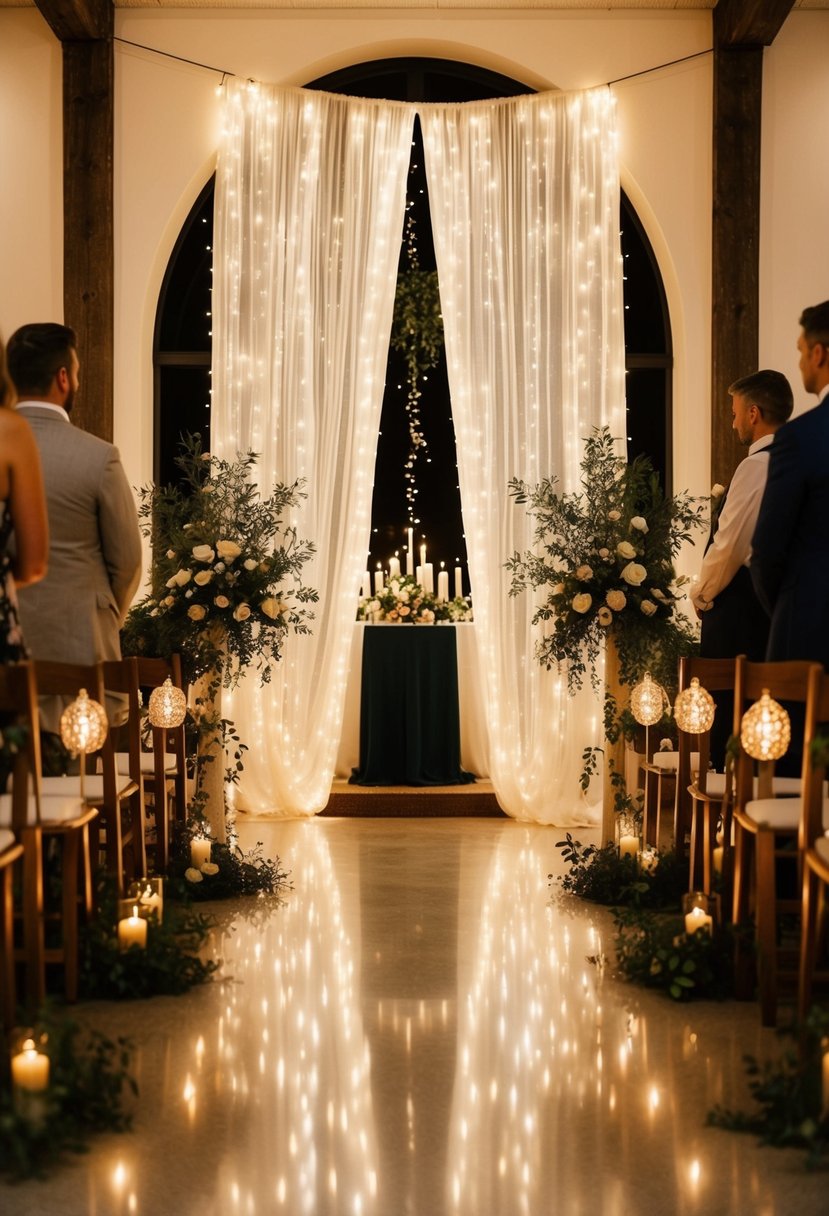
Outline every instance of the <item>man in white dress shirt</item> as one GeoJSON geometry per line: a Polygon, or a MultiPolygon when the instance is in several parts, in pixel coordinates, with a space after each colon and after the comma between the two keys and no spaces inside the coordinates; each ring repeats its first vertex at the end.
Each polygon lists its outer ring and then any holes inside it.
{"type": "MultiPolygon", "coordinates": [[[[754,591],[750,574],[751,544],[766,483],[769,461],[769,448],[778,429],[792,415],[793,393],[786,376],[774,370],[761,370],[730,385],[733,426],[741,442],[748,447],[748,456],[738,465],[723,500],[691,599],[701,620],[701,654],[708,658],[730,658],[745,653],[753,661],[764,660],[768,638],[769,620],[754,591]]],[[[717,769],[723,765],[725,744],[731,732],[729,697],[723,697],[718,706],[711,742],[712,761],[717,769]]]]}

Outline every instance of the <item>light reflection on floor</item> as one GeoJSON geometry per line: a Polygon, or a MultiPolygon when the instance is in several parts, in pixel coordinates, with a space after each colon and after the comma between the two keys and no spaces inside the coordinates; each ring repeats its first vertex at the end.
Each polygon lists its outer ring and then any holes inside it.
{"type": "Polygon", "coordinates": [[[2,1216],[236,1215],[401,1216],[639,1216],[815,1215],[827,1212],[825,1177],[806,1175],[799,1154],[758,1149],[750,1138],[704,1128],[705,1111],[716,1102],[731,1104],[744,1099],[743,1053],[776,1050],[752,1005],[684,1005],[618,984],[586,960],[609,946],[610,920],[603,912],[552,898],[547,874],[559,868],[556,829],[495,820],[350,820],[244,824],[243,844],[259,840],[291,870],[294,886],[284,906],[221,905],[211,947],[224,960],[221,980],[183,998],[87,1008],[96,1025],[134,1038],[140,1092],[133,1134],[107,1137],[48,1181],[0,1190],[2,1216]]]}

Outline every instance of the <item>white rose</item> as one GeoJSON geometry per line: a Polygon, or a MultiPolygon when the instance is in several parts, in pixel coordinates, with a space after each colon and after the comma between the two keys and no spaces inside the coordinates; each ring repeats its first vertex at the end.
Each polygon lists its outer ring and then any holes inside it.
{"type": "Polygon", "coordinates": [[[575,574],[576,579],[580,581],[589,581],[593,576],[593,571],[591,567],[585,564],[576,569],[575,574]]]}
{"type": "Polygon", "coordinates": [[[186,880],[192,883],[197,883],[203,881],[202,873],[197,869],[189,866],[185,871],[184,875],[186,880]]]}
{"type": "Polygon", "coordinates": [[[206,615],[206,610],[203,605],[195,604],[188,607],[188,617],[194,621],[202,620],[206,615]]]}
{"type": "Polygon", "coordinates": [[[603,547],[598,550],[598,554],[602,559],[606,559],[610,557],[610,552],[607,548],[603,547]]]}
{"type": "Polygon", "coordinates": [[[616,550],[617,554],[623,559],[630,560],[636,556],[636,549],[627,541],[622,541],[617,545],[616,550]]]}
{"type": "Polygon", "coordinates": [[[249,571],[252,571],[258,568],[258,563],[254,560],[249,558],[244,561],[244,568],[249,571]]]}
{"type": "Polygon", "coordinates": [[[630,523],[632,528],[634,528],[644,533],[647,533],[649,529],[646,521],[643,517],[637,516],[631,519],[630,523]]]}
{"type": "Polygon", "coordinates": [[[222,595],[218,595],[214,600],[214,604],[218,607],[222,609],[229,607],[229,600],[226,596],[222,595]]]}
{"type": "Polygon", "coordinates": [[[176,603],[175,596],[169,595],[161,601],[163,606],[170,607],[176,603]]]}
{"type": "Polygon", "coordinates": [[[401,603],[408,603],[410,599],[410,594],[408,590],[404,590],[399,593],[399,599],[401,603]]]}
{"type": "Polygon", "coordinates": [[[652,616],[656,611],[656,604],[650,600],[646,599],[641,602],[640,607],[641,611],[647,616],[652,616]]]}
{"type": "Polygon", "coordinates": [[[618,521],[621,517],[621,512],[615,509],[608,512],[608,519],[611,521],[618,521]]]}
{"type": "Polygon", "coordinates": [[[638,586],[642,584],[647,577],[647,569],[639,563],[631,562],[621,570],[621,578],[632,586],[638,586]]]}
{"type": "Polygon", "coordinates": [[[202,875],[212,876],[219,872],[219,867],[216,863],[208,862],[204,862],[200,868],[202,875]]]}
{"type": "Polygon", "coordinates": [[[616,589],[608,592],[606,596],[606,603],[614,612],[621,612],[626,605],[626,596],[622,590],[616,589]]]}
{"type": "Polygon", "coordinates": [[[586,593],[580,593],[575,596],[572,601],[572,607],[575,612],[582,614],[586,613],[590,609],[592,602],[592,596],[586,593]]]}
{"type": "Polygon", "coordinates": [[[711,492],[711,498],[719,498],[723,495],[725,491],[725,487],[719,483],[715,483],[712,487],[711,492]]]}
{"type": "Polygon", "coordinates": [[[401,603],[398,607],[398,612],[399,616],[404,617],[411,613],[410,607],[406,604],[401,603]]]}
{"type": "Polygon", "coordinates": [[[610,609],[606,605],[599,608],[597,616],[598,621],[601,626],[608,626],[612,623],[613,615],[610,609]]]}
{"type": "Polygon", "coordinates": [[[196,545],[192,550],[192,556],[198,561],[206,563],[212,562],[215,555],[213,549],[207,544],[196,545]]]}
{"type": "Polygon", "coordinates": [[[218,554],[223,560],[232,561],[241,553],[241,549],[235,542],[227,540],[218,540],[216,543],[216,549],[218,554]]]}
{"type": "Polygon", "coordinates": [[[223,562],[217,562],[214,568],[217,573],[221,573],[225,571],[226,567],[223,562]]]}
{"type": "Polygon", "coordinates": [[[213,570],[203,570],[196,573],[194,577],[194,582],[199,586],[203,586],[210,582],[213,577],[213,570]]]}
{"type": "Polygon", "coordinates": [[[243,621],[249,618],[251,614],[251,607],[246,603],[240,603],[235,609],[233,613],[234,619],[239,622],[243,621]]]}
{"type": "Polygon", "coordinates": [[[435,617],[434,612],[429,609],[422,609],[419,618],[422,622],[429,623],[434,622],[435,617]]]}

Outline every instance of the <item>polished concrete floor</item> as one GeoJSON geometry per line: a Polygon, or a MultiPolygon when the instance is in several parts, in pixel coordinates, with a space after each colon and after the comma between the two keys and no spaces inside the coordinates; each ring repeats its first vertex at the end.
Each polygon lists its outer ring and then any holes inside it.
{"type": "Polygon", "coordinates": [[[778,1046],[751,1005],[700,1003],[683,1007],[602,976],[586,959],[610,945],[610,921],[604,912],[552,898],[548,874],[561,869],[555,845],[561,830],[490,819],[327,819],[308,822],[244,823],[242,845],[260,841],[292,871],[293,889],[281,908],[255,901],[221,906],[213,946],[224,961],[220,979],[186,997],[84,1009],[98,1025],[133,1037],[140,1092],[132,1134],[104,1136],[46,1181],[0,1188],[1,1216],[267,1216],[693,1216],[827,1216],[829,1176],[805,1172],[801,1153],[759,1148],[751,1138],[704,1127],[707,1109],[746,1101],[742,1053],[773,1054],[778,1046]]]}

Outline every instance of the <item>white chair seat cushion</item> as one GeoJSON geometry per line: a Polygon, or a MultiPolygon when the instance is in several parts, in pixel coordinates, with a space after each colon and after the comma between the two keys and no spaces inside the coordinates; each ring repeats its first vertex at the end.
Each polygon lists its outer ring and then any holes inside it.
{"type": "MultiPolygon", "coordinates": [[[[154,775],[155,769],[155,757],[152,751],[147,752],[141,751],[140,756],[140,767],[142,774],[154,775]]],[[[129,753],[118,752],[115,757],[118,774],[125,776],[130,776],[130,760],[129,753]]],[[[177,773],[176,756],[165,752],[164,767],[165,774],[173,776],[177,773]]]]}
{"type": "Polygon", "coordinates": [[[6,828],[0,828],[0,853],[4,852],[13,845],[15,841],[15,837],[13,832],[6,828]]]}
{"type": "MultiPolygon", "coordinates": [[[[79,795],[79,777],[75,775],[55,777],[45,777],[41,779],[41,793],[44,798],[65,796],[67,790],[71,790],[79,795]]],[[[102,801],[104,796],[104,781],[103,774],[84,774],[84,795],[88,802],[98,803],[102,801]]],[[[123,796],[131,784],[129,776],[119,773],[119,780],[116,787],[116,791],[119,796],[123,796]]]]}
{"type": "MultiPolygon", "coordinates": [[[[782,831],[787,830],[796,831],[800,822],[802,801],[799,797],[782,797],[776,798],[755,800],[748,802],[745,807],[745,813],[759,825],[767,825],[772,829],[782,831]]],[[[823,829],[829,827],[829,799],[823,798],[823,829]]]]}
{"type": "MultiPolygon", "coordinates": [[[[88,810],[86,802],[81,800],[76,783],[74,791],[67,789],[62,793],[58,792],[41,797],[41,822],[46,825],[64,823],[80,816],[88,810]]],[[[0,798],[0,827],[6,827],[11,824],[12,806],[11,794],[2,794],[0,798]]],[[[30,798],[28,812],[29,823],[35,824],[36,818],[34,798],[30,798]]]]}
{"type": "MultiPolygon", "coordinates": [[[[799,778],[780,777],[774,776],[773,781],[773,788],[777,797],[797,796],[800,792],[801,782],[799,778]]],[[[706,774],[705,793],[709,798],[722,800],[725,790],[725,773],[709,772],[706,774]]],[[[754,777],[754,795],[758,790],[758,779],[754,777]]]]}
{"type": "MultiPolygon", "coordinates": [[[[679,755],[678,751],[666,751],[654,751],[652,763],[654,767],[669,772],[676,772],[678,767],[679,759],[679,755]]],[[[699,752],[690,754],[690,765],[693,770],[698,770],[699,766],[699,752]]]]}

